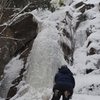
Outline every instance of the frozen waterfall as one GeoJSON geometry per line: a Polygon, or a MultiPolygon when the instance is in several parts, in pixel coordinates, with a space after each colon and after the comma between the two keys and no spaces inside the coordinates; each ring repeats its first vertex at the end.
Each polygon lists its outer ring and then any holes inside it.
{"type": "Polygon", "coordinates": [[[29,68],[28,74],[28,78],[27,79],[29,83],[33,88],[36,87],[34,88],[45,87],[51,87],[51,86],[53,82],[53,77],[58,69],[61,65],[66,63],[64,59],[62,49],[61,50],[58,40],[59,42],[60,37],[56,28],[56,27],[55,23],[51,22],[52,23],[48,22],[45,22],[47,23],[43,23],[42,31],[39,33],[38,34],[38,35],[35,40],[33,44],[33,47],[30,54],[28,66],[29,68]]]}

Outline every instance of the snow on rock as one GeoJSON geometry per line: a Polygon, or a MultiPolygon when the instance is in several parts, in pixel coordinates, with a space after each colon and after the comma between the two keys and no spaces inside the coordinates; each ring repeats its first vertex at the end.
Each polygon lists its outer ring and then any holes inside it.
{"type": "MultiPolygon", "coordinates": [[[[22,91],[22,89],[20,89],[20,91],[19,90],[17,94],[18,95],[16,95],[12,98],[10,99],[13,100],[49,100],[52,96],[52,90],[49,88],[41,88],[37,89],[30,87],[29,91],[24,94],[23,96],[19,95],[21,93],[19,92],[22,91]]],[[[28,86],[24,86],[23,89],[27,87],[28,86]]]]}
{"type": "Polygon", "coordinates": [[[12,59],[6,66],[4,72],[4,79],[0,82],[2,83],[0,87],[0,92],[1,96],[5,98],[5,94],[7,96],[8,91],[11,86],[13,86],[12,81],[18,76],[20,71],[23,67],[23,61],[19,59],[19,54],[18,56],[12,59]]]}
{"type": "MultiPolygon", "coordinates": [[[[51,89],[47,89],[47,87],[44,91],[43,89],[38,90],[38,92],[33,90],[31,90],[23,95],[24,96],[19,97],[15,99],[15,98],[10,99],[13,100],[52,100],[49,98],[53,98],[52,97],[51,89]]],[[[79,99],[84,100],[100,100],[100,96],[91,95],[83,94],[74,94],[71,100],[81,100],[79,99]]],[[[0,100],[4,100],[5,99],[0,99],[0,100]]],[[[60,100],[62,100],[61,98],[60,100]]]]}
{"type": "Polygon", "coordinates": [[[44,20],[45,19],[46,20],[50,15],[51,13],[52,15],[52,12],[46,9],[45,10],[39,9],[37,10],[33,10],[31,13],[35,15],[37,19],[38,18],[40,20],[44,20]]]}
{"type": "Polygon", "coordinates": [[[51,0],[51,4],[53,8],[54,7],[56,9],[63,5],[64,6],[65,5],[69,5],[74,1],[72,0],[51,0]]]}
{"type": "Polygon", "coordinates": [[[90,4],[88,3],[94,4],[98,4],[100,1],[98,0],[83,0],[86,2],[84,3],[90,4]]]}
{"type": "Polygon", "coordinates": [[[100,100],[100,96],[95,96],[83,94],[76,94],[74,95],[72,100],[100,100]]]}
{"type": "Polygon", "coordinates": [[[100,95],[100,91],[99,93],[100,89],[100,82],[98,78],[100,77],[100,75],[79,75],[81,76],[77,76],[75,77],[76,81],[75,93],[87,94],[96,95],[100,95]]]}
{"type": "MultiPolygon", "coordinates": [[[[99,18],[100,20],[100,15],[98,6],[100,1],[88,0],[83,0],[83,2],[87,4],[93,4],[95,5],[94,8],[89,9],[82,12],[82,16],[85,15],[86,15],[86,19],[84,21],[80,22],[75,34],[75,38],[76,44],[75,46],[76,48],[74,52],[74,61],[73,68],[71,68],[75,75],[76,83],[75,93],[85,94],[94,95],[100,95],[99,90],[100,92],[100,81],[98,79],[100,76],[100,64],[99,66],[100,58],[100,35],[99,37],[100,29],[100,23],[99,18]]],[[[77,13],[79,13],[79,9],[84,6],[82,6],[78,9],[78,7],[76,13],[74,14],[79,16],[77,13]]],[[[77,3],[74,2],[74,4],[77,4],[78,2],[78,0],[77,1],[77,3]]]]}

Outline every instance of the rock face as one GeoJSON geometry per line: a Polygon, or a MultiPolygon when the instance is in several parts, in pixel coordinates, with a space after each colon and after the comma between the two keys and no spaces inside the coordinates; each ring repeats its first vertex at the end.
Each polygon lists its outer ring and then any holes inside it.
{"type": "Polygon", "coordinates": [[[9,39],[11,38],[13,37],[12,32],[10,28],[6,28],[6,26],[1,26],[2,29],[2,27],[7,29],[2,33],[4,34],[1,34],[0,39],[0,77],[3,73],[4,67],[9,61],[14,53],[14,52],[16,49],[16,45],[14,40],[13,39],[9,39]],[[6,37],[11,37],[8,39],[9,38],[6,37]]]}
{"type": "MultiPolygon", "coordinates": [[[[85,77],[87,78],[83,81],[86,81],[86,83],[88,83],[89,78],[86,77],[90,77],[92,80],[89,84],[85,84],[84,83],[82,87],[83,80],[82,80],[81,87],[79,87],[76,90],[77,93],[83,94],[96,95],[100,95],[99,90],[100,92],[100,86],[99,82],[96,82],[95,79],[92,78],[100,75],[100,45],[99,47],[100,41],[100,34],[99,36],[100,29],[99,20],[100,14],[97,12],[100,12],[99,9],[99,2],[93,2],[89,0],[88,0],[85,2],[81,0],[81,2],[76,3],[74,6],[78,13],[75,17],[77,20],[76,24],[75,25],[75,37],[76,41],[75,48],[76,49],[74,55],[74,65],[76,69],[79,69],[75,72],[79,73],[85,77]],[[80,60],[82,57],[82,61],[80,60]],[[76,53],[77,51],[77,55],[76,53]]],[[[82,76],[80,77],[82,78],[82,76]]],[[[79,86],[79,83],[78,85],[79,86]]]]}
{"type": "MultiPolygon", "coordinates": [[[[33,19],[33,15],[29,13],[24,13],[39,7],[42,8],[49,8],[50,4],[50,0],[47,2],[44,0],[45,4],[41,3],[38,4],[39,0],[33,3],[36,3],[36,5],[32,4],[31,5],[26,7],[25,9],[20,12],[19,11],[26,5],[28,4],[27,1],[28,0],[21,0],[23,1],[17,0],[12,1],[14,2],[10,2],[9,7],[17,7],[15,8],[6,8],[0,9],[0,14],[3,16],[0,16],[0,50],[0,81],[2,80],[1,84],[0,85],[0,97],[2,97],[8,100],[15,95],[17,91],[17,87],[20,82],[21,81],[22,81],[24,75],[23,74],[26,70],[25,66],[27,59],[27,57],[30,51],[34,40],[37,35],[38,25],[37,21],[33,19]],[[23,64],[23,68],[19,71],[19,75],[15,77],[14,78],[13,80],[9,79],[11,78],[8,74],[8,78],[5,74],[4,71],[5,67],[13,57],[16,57],[19,53],[20,55],[20,59],[22,59],[24,63],[23,64]],[[18,14],[18,15],[16,18],[15,16],[18,14]],[[3,24],[6,23],[8,24],[3,24]],[[20,13],[20,16],[19,14],[20,13]]],[[[2,5],[1,5],[2,7],[4,6],[2,5]]]]}
{"type": "Polygon", "coordinates": [[[61,47],[64,54],[64,58],[67,63],[68,61],[68,64],[72,65],[73,63],[73,53],[75,45],[73,36],[74,30],[74,28],[72,26],[72,15],[69,13],[72,11],[66,11],[65,14],[65,16],[63,20],[59,23],[58,22],[57,28],[59,31],[59,35],[64,38],[60,38],[62,39],[59,41],[61,47]],[[62,26],[64,27],[61,27],[62,26]]]}
{"type": "Polygon", "coordinates": [[[17,90],[17,86],[23,78],[23,75],[26,70],[25,67],[26,62],[27,58],[28,55],[30,51],[34,40],[37,35],[38,24],[37,22],[33,20],[33,15],[29,13],[24,13],[26,14],[21,14],[20,16],[15,18],[16,19],[11,20],[11,23],[8,25],[6,25],[0,26],[0,33],[1,31],[0,38],[0,81],[3,78],[2,82],[0,86],[0,97],[6,98],[6,100],[8,100],[13,96],[16,94],[17,90]],[[10,79],[11,77],[4,76],[4,79],[3,77],[5,65],[14,57],[18,55],[19,53],[20,55],[20,59],[22,59],[24,63],[23,66],[19,72],[19,75],[15,77],[16,78],[12,80],[10,79]],[[8,85],[5,85],[6,84],[8,85]]]}
{"type": "Polygon", "coordinates": [[[10,27],[12,31],[14,34],[14,38],[17,39],[18,39],[17,44],[18,49],[17,49],[18,51],[21,47],[22,49],[22,46],[26,44],[26,43],[30,41],[36,37],[37,33],[36,30],[37,32],[37,26],[38,28],[37,22],[33,22],[32,17],[33,19],[33,15],[29,14],[24,14],[26,15],[23,15],[11,24],[10,27]]]}
{"type": "Polygon", "coordinates": [[[14,21],[8,26],[9,25],[0,26],[0,32],[1,30],[0,39],[0,76],[3,75],[3,71],[5,66],[10,60],[13,56],[15,56],[19,53],[23,52],[25,49],[27,45],[28,44],[32,41],[33,41],[37,34],[37,29],[38,25],[37,22],[33,21],[33,15],[28,13],[29,14],[24,14],[17,18],[18,19],[14,19],[14,21]]]}

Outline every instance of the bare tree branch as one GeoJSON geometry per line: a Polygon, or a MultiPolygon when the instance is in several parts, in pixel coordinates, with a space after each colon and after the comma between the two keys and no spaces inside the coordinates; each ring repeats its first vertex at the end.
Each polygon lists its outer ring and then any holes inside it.
{"type": "Polygon", "coordinates": [[[0,38],[5,39],[9,39],[11,40],[22,41],[26,39],[19,39],[11,37],[7,37],[1,36],[0,38]]]}

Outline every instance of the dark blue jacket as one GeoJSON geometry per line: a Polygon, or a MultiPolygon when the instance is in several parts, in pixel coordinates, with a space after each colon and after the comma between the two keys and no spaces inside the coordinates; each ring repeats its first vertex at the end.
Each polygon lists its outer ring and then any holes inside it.
{"type": "Polygon", "coordinates": [[[58,88],[62,88],[66,89],[70,91],[73,91],[73,89],[75,86],[75,82],[72,72],[68,69],[69,68],[64,66],[60,68],[58,72],[55,76],[54,81],[57,87],[58,88]]]}

